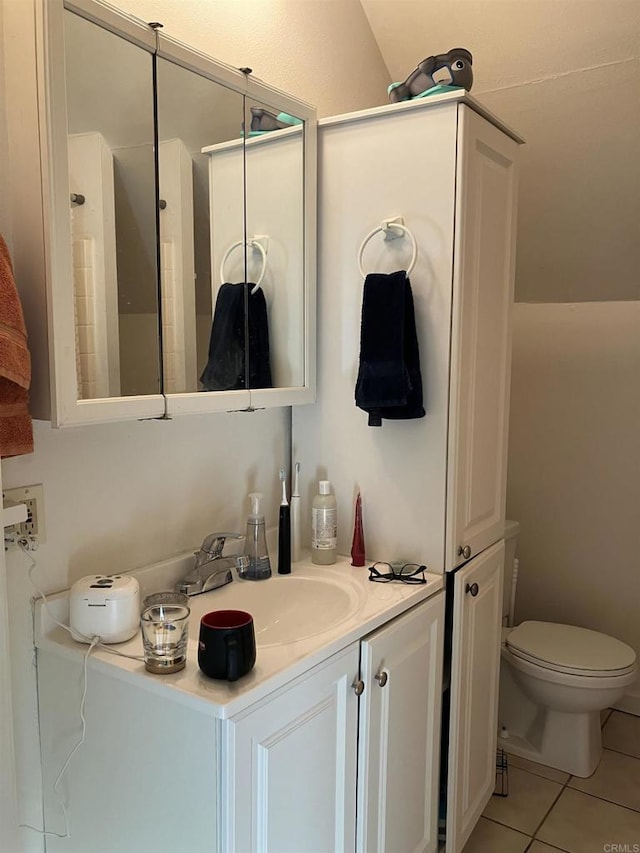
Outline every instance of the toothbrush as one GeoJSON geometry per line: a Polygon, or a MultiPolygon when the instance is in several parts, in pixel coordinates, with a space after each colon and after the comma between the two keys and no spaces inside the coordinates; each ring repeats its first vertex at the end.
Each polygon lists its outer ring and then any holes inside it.
{"type": "Polygon", "coordinates": [[[282,498],[280,506],[279,515],[278,552],[278,574],[287,574],[291,573],[291,542],[290,509],[286,496],[285,469],[280,469],[279,475],[282,486],[282,498]]]}
{"type": "Polygon", "coordinates": [[[293,563],[301,559],[301,544],[300,540],[301,536],[300,525],[300,499],[299,484],[300,462],[295,462],[295,472],[290,507],[291,529],[292,557],[293,563]]]}

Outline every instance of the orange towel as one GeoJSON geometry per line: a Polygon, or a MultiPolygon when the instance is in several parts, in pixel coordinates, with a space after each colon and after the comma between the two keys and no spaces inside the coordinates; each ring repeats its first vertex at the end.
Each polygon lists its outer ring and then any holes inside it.
{"type": "Polygon", "coordinates": [[[31,377],[31,361],[27,343],[26,329],[21,305],[15,284],[10,256],[5,241],[0,233],[0,457],[8,457],[33,452],[33,437],[32,422],[28,410],[28,393],[31,377]]]}

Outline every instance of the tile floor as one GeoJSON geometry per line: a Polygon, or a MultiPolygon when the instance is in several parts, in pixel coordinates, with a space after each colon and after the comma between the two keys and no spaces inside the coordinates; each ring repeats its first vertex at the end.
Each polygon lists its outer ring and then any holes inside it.
{"type": "Polygon", "coordinates": [[[603,713],[603,756],[594,774],[586,780],[513,756],[509,756],[509,794],[507,798],[493,797],[465,847],[464,853],[602,853],[640,853],[640,717],[609,710],[603,713]]]}

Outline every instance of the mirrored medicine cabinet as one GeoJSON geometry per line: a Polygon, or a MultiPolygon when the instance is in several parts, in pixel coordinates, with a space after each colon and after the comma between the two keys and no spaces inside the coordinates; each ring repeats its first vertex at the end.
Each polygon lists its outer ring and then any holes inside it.
{"type": "Polygon", "coordinates": [[[234,70],[171,38],[158,26],[141,22],[97,0],[42,0],[40,34],[45,81],[43,166],[45,175],[47,254],[53,393],[52,420],[55,426],[228,410],[246,410],[311,402],[315,392],[315,334],[316,116],[314,108],[253,78],[248,69],[234,70]]]}

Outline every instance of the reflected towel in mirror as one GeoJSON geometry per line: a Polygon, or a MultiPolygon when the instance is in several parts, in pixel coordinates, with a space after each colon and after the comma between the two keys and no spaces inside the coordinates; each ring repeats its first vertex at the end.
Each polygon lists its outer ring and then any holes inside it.
{"type": "Polygon", "coordinates": [[[27,337],[22,308],[16,287],[9,252],[2,235],[0,235],[0,456],[4,458],[33,452],[33,431],[31,418],[28,411],[28,393],[31,377],[31,359],[27,344],[27,337]]]}
{"type": "Polygon", "coordinates": [[[235,390],[249,388],[272,388],[267,307],[263,290],[259,287],[252,294],[253,283],[227,283],[222,284],[217,295],[211,331],[207,364],[200,378],[204,390],[235,390]],[[245,366],[245,303],[248,307],[248,384],[245,380],[247,373],[245,366]]]}
{"type": "Polygon", "coordinates": [[[363,295],[359,370],[355,392],[356,405],[369,413],[368,426],[381,426],[382,419],[416,419],[424,416],[422,383],[413,299],[409,280],[405,270],[388,274],[368,274],[365,279],[363,295]]]}

